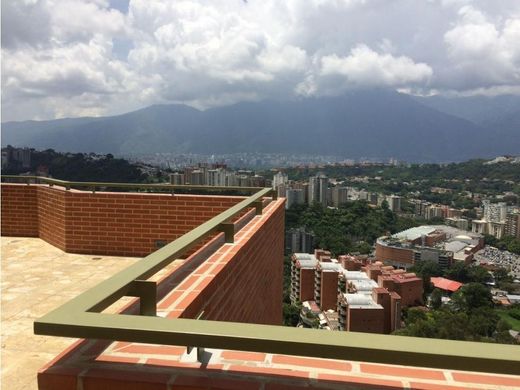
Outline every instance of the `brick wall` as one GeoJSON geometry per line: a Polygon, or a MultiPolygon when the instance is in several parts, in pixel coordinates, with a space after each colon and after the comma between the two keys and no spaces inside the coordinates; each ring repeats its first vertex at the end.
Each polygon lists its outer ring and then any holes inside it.
{"type": "Polygon", "coordinates": [[[413,306],[422,304],[423,287],[423,283],[422,279],[416,277],[404,279],[395,279],[391,276],[383,275],[379,275],[378,282],[379,286],[386,288],[390,291],[396,292],[401,298],[401,306],[406,307],[413,306]]]}
{"type": "Polygon", "coordinates": [[[331,309],[336,310],[337,306],[338,284],[338,273],[334,271],[321,271],[321,285],[320,308],[324,311],[331,309]]]}
{"type": "Polygon", "coordinates": [[[374,333],[384,333],[384,323],[385,325],[384,316],[384,309],[353,308],[348,307],[347,324],[347,331],[374,333]]]}
{"type": "Polygon", "coordinates": [[[398,248],[387,246],[376,242],[376,260],[379,261],[384,262],[389,260],[401,263],[414,264],[414,255],[412,249],[398,248]]]}
{"type": "Polygon", "coordinates": [[[70,231],[67,229],[66,212],[65,214],[66,202],[66,193],[62,189],[37,186],[37,202],[38,230],[38,236],[45,241],[65,251],[67,250],[67,235],[70,231]]]}
{"type": "Polygon", "coordinates": [[[314,300],[314,295],[315,285],[314,281],[315,277],[315,270],[310,268],[304,268],[299,270],[300,274],[300,296],[299,298],[300,302],[314,300]]]}
{"type": "Polygon", "coordinates": [[[71,192],[67,195],[67,251],[75,253],[104,254],[128,256],[144,256],[156,250],[156,241],[170,242],[231,207],[244,198],[237,197],[192,195],[147,194],[125,193],[103,193],[71,192]]]}
{"type": "MultiPolygon", "coordinates": [[[[195,295],[193,301],[184,309],[180,317],[192,318],[204,310],[204,319],[222,321],[228,321],[278,325],[282,323],[283,256],[284,248],[284,200],[271,203],[266,216],[255,218],[239,233],[235,244],[228,244],[219,250],[224,265],[220,271],[206,281],[195,295]]],[[[211,257],[206,264],[211,266],[212,261],[211,257]]]]}
{"type": "Polygon", "coordinates": [[[1,234],[4,236],[15,236],[38,237],[39,233],[38,224],[37,195],[37,189],[35,186],[19,185],[8,185],[2,184],[1,199],[1,234]]]}
{"type": "Polygon", "coordinates": [[[12,184],[2,184],[2,236],[37,236],[67,252],[106,255],[133,256],[145,256],[157,249],[156,241],[170,242],[239,202],[244,197],[191,195],[154,194],[85,192],[72,190],[68,191],[58,187],[12,184]]]}

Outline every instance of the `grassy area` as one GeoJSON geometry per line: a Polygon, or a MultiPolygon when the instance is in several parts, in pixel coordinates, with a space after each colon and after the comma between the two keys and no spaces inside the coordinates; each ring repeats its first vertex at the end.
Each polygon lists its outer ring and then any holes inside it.
{"type": "Polygon", "coordinates": [[[502,319],[509,323],[512,327],[513,330],[520,331],[520,320],[514,318],[509,315],[507,309],[497,309],[497,313],[500,317],[502,319]]]}

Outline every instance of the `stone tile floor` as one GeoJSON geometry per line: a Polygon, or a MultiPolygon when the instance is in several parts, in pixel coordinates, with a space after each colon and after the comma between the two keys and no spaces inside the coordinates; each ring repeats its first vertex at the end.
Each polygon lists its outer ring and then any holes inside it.
{"type": "MultiPolygon", "coordinates": [[[[110,257],[72,254],[66,253],[37,238],[1,237],[1,388],[11,390],[36,389],[36,374],[39,369],[72,343],[75,339],[41,336],[33,335],[33,321],[103,280],[137,261],[137,258],[110,257]]],[[[128,302],[123,299],[118,304],[122,305],[128,302]]],[[[118,311],[117,305],[110,308],[118,311]]]]}

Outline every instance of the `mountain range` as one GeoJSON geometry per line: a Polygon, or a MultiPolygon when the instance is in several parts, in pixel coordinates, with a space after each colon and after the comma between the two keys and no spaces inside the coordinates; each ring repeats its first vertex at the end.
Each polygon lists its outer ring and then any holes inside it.
{"type": "Polygon", "coordinates": [[[487,158],[505,154],[517,154],[520,150],[520,97],[514,96],[460,98],[430,97],[415,97],[385,90],[353,91],[342,96],[309,98],[287,101],[268,100],[256,102],[244,102],[202,111],[182,104],[156,105],[116,116],[2,123],[2,145],[28,146],[40,149],[52,148],[59,151],[128,154],[163,152],[181,153],[222,154],[243,152],[336,155],[351,158],[394,158],[414,162],[436,162],[459,161],[477,157],[487,158]]]}

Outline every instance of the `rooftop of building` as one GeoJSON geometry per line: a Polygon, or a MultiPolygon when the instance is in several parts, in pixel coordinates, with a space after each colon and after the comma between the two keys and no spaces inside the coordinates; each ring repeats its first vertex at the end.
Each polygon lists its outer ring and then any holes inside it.
{"type": "Polygon", "coordinates": [[[346,280],[366,280],[370,279],[366,273],[362,271],[353,271],[343,270],[343,275],[346,280]]]}
{"type": "Polygon", "coordinates": [[[427,236],[437,232],[446,234],[446,241],[455,240],[459,241],[464,240],[472,241],[482,239],[482,235],[453,227],[445,225],[426,225],[424,226],[414,227],[392,235],[391,237],[396,239],[408,241],[413,241],[422,237],[423,236],[427,236]]]}
{"type": "Polygon", "coordinates": [[[304,253],[294,253],[293,255],[297,260],[302,261],[318,261],[315,255],[314,254],[304,253]]]}
{"type": "Polygon", "coordinates": [[[344,293],[343,295],[346,302],[351,309],[383,309],[383,307],[374,301],[371,295],[361,294],[354,294],[344,293]]]}
{"type": "Polygon", "coordinates": [[[349,280],[349,283],[353,285],[358,293],[371,293],[374,288],[377,288],[378,285],[374,280],[370,279],[358,279],[356,280],[349,280]]]}
{"type": "MultiPolygon", "coordinates": [[[[203,364],[185,352],[187,347],[123,342],[112,343],[34,335],[32,327],[34,320],[100,281],[108,275],[137,262],[138,258],[112,257],[68,254],[36,238],[2,237],[2,388],[13,390],[37,389],[36,374],[40,369],[51,366],[55,375],[50,383],[61,384],[61,379],[75,378],[80,369],[83,373],[77,382],[88,390],[101,383],[104,378],[110,378],[115,389],[118,381],[132,380],[137,389],[155,388],[167,390],[167,383],[196,390],[212,388],[239,389],[281,389],[318,387],[338,390],[346,387],[389,389],[413,388],[420,389],[440,388],[453,390],[474,389],[515,389],[519,379],[515,376],[420,368],[345,360],[321,359],[280,354],[248,352],[205,348],[203,364]],[[70,354],[78,346],[88,354],[70,354]],[[26,287],[26,282],[31,280],[36,282],[26,287]],[[53,272],[44,272],[50,265],[53,272]]],[[[159,278],[182,264],[182,260],[178,260],[155,277],[159,278]]],[[[129,303],[130,297],[109,309],[115,312],[129,303]]]]}
{"type": "Polygon", "coordinates": [[[409,273],[395,272],[397,273],[391,272],[387,272],[377,277],[384,279],[390,279],[397,283],[407,283],[412,281],[416,281],[423,280],[414,273],[409,273]]]}
{"type": "MultiPolygon", "coordinates": [[[[139,258],[81,255],[66,253],[37,238],[13,237],[1,237],[1,251],[2,255],[1,270],[2,372],[2,388],[12,390],[36,389],[36,374],[38,370],[78,339],[41,336],[33,334],[33,321],[97,284],[109,275],[113,274],[136,262],[139,258]]],[[[118,310],[128,302],[127,298],[111,308],[112,311],[118,310]]],[[[177,267],[177,260],[164,271],[177,267]]]]}
{"type": "Polygon", "coordinates": [[[431,277],[431,283],[437,288],[447,291],[454,292],[458,290],[459,288],[463,286],[463,283],[462,283],[445,278],[441,277],[431,277]]]}
{"type": "MultiPolygon", "coordinates": [[[[87,327],[92,326],[94,317],[105,323],[92,330],[103,334],[107,341],[91,336],[72,345],[41,369],[39,389],[72,389],[127,388],[130,382],[135,390],[184,388],[197,389],[255,389],[259,390],[313,387],[339,389],[347,387],[392,389],[405,388],[504,388],[513,388],[519,384],[518,376],[453,370],[453,368],[468,369],[463,363],[468,359],[473,363],[472,370],[491,359],[501,361],[511,373],[519,360],[510,346],[485,345],[487,357],[483,358],[478,343],[465,343],[464,352],[457,341],[418,339],[394,336],[337,333],[242,323],[196,320],[197,313],[192,313],[185,319],[177,319],[181,311],[193,302],[206,298],[203,293],[209,285],[227,285],[226,280],[216,279],[223,267],[238,267],[237,254],[243,254],[242,266],[252,266],[245,272],[232,272],[233,278],[251,274],[250,282],[259,279],[257,263],[248,261],[255,252],[247,247],[257,233],[266,234],[273,231],[273,221],[283,228],[283,199],[268,204],[263,213],[256,214],[254,209],[241,216],[244,223],[232,242],[224,241],[224,234],[219,233],[194,253],[202,259],[177,285],[168,282],[191,262],[189,257],[173,269],[166,269],[159,279],[158,288],[168,287],[158,299],[156,316],[138,314],[137,298],[122,298],[116,303],[125,310],[123,315],[94,312],[81,313],[82,319],[88,319],[87,327]],[[199,345],[207,347],[187,353],[186,344],[199,345]],[[316,358],[330,356],[343,359],[358,357],[358,361],[316,358]],[[441,368],[423,368],[420,364],[441,368]],[[148,341],[138,340],[145,335],[148,341]],[[235,351],[240,349],[257,352],[235,351]]],[[[219,222],[210,228],[205,222],[153,254],[144,261],[138,261],[113,277],[103,266],[104,282],[94,290],[97,298],[108,288],[116,288],[123,278],[151,262],[179,259],[176,248],[193,248],[196,242],[194,237],[202,237],[204,231],[221,228],[228,232],[225,217],[216,217],[219,222]]],[[[16,268],[23,288],[27,287],[29,265],[24,265],[26,255],[19,251],[10,261],[16,268]]],[[[48,330],[59,321],[77,321],[73,316],[59,317],[51,313],[36,320],[40,332],[48,330]]],[[[20,360],[13,370],[21,381],[27,371],[34,375],[36,367],[24,369],[25,361],[20,360]]],[[[61,323],[50,334],[64,336],[63,332],[84,331],[61,323]]],[[[239,302],[254,300],[258,294],[244,295],[235,293],[233,300],[239,302]]],[[[79,303],[85,305],[85,294],[66,305],[68,309],[79,303]]],[[[268,292],[276,284],[272,279],[263,281],[264,292],[268,292]]],[[[215,303],[215,307],[225,310],[232,300],[215,303]]],[[[53,336],[42,337],[41,351],[47,351],[46,344],[53,336]]],[[[271,248],[272,238],[254,248],[271,248]]],[[[48,258],[44,256],[37,259],[47,271],[48,258]]],[[[105,310],[119,312],[120,307],[111,306],[105,310]]],[[[56,276],[63,279],[63,271],[58,267],[56,276]]],[[[250,284],[244,283],[247,292],[252,290],[250,284]]],[[[140,299],[142,305],[145,300],[144,294],[140,299]]],[[[253,305],[258,312],[261,305],[253,305]]],[[[30,328],[23,331],[32,335],[30,328]]],[[[496,372],[505,372],[495,366],[496,372]]]]}
{"type": "Polygon", "coordinates": [[[336,262],[320,262],[319,261],[318,268],[325,272],[340,272],[342,269],[342,265],[336,262]]]}

